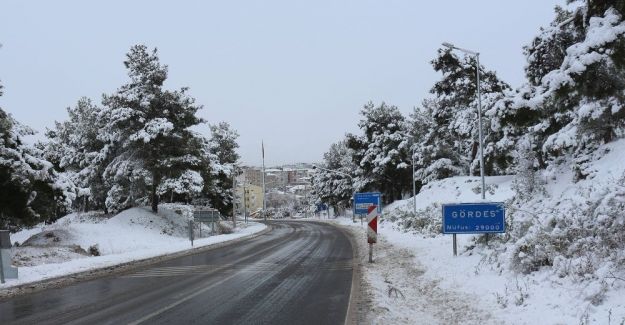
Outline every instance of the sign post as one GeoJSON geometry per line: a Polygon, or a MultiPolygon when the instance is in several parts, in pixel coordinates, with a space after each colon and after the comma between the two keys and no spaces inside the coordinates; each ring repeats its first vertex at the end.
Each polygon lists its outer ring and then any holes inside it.
{"type": "Polygon", "coordinates": [[[192,247],[193,247],[194,236],[193,227],[193,220],[189,220],[189,237],[192,247]]]}
{"type": "Polygon", "coordinates": [[[378,206],[374,205],[371,205],[368,210],[367,219],[367,225],[368,223],[367,232],[367,236],[369,247],[369,263],[373,263],[372,252],[373,244],[377,242],[377,226],[379,214],[378,213],[378,206]]]}
{"type": "Polygon", "coordinates": [[[377,242],[377,228],[378,220],[381,214],[381,194],[376,192],[377,193],[354,193],[354,213],[360,215],[362,222],[362,215],[366,215],[367,221],[367,241],[369,245],[369,263],[373,263],[373,244],[377,242]]]}
{"type": "Polygon", "coordinates": [[[442,207],[442,214],[443,218],[442,227],[443,234],[453,234],[453,250],[454,256],[457,256],[457,241],[456,234],[505,233],[505,208],[504,203],[498,202],[494,203],[474,203],[444,204],[442,207]]]}

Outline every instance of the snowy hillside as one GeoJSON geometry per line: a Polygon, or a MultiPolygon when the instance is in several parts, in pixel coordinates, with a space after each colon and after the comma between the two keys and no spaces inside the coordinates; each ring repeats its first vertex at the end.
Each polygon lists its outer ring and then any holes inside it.
{"type": "MultiPolygon", "coordinates": [[[[16,242],[20,245],[12,248],[13,264],[19,267],[19,279],[9,281],[0,287],[7,287],[59,276],[167,254],[185,250],[192,248],[188,236],[188,219],[183,206],[174,207],[162,205],[158,214],[154,214],[147,208],[131,208],[111,217],[96,213],[74,213],[62,218],[50,225],[44,225],[12,234],[11,241],[16,242]]],[[[209,236],[210,227],[203,225],[202,230],[203,238],[199,238],[200,230],[196,223],[194,248],[238,238],[258,232],[266,228],[263,224],[238,222],[235,233],[209,236]]]]}
{"type": "Polygon", "coordinates": [[[625,139],[601,147],[594,162],[586,169],[592,171],[587,179],[574,182],[570,167],[565,164],[538,177],[540,188],[529,200],[516,184],[523,181],[520,176],[487,177],[487,201],[506,201],[508,230],[505,235],[491,236],[487,246],[482,235],[459,235],[459,257],[452,257],[451,235],[441,235],[441,203],[480,202],[479,177],[455,177],[433,182],[423,188],[416,198],[417,214],[412,213],[413,199],[398,201],[385,208],[379,233],[391,244],[414,252],[414,261],[425,269],[425,275],[446,290],[454,290],[471,296],[490,309],[496,319],[515,324],[596,324],[621,323],[625,320],[625,216],[622,212],[625,207],[625,139]]]}

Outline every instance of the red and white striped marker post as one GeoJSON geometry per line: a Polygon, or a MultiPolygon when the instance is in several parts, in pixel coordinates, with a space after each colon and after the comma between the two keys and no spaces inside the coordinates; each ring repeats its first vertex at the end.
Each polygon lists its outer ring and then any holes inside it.
{"type": "Polygon", "coordinates": [[[368,207],[367,222],[368,226],[367,227],[367,237],[369,245],[369,263],[373,263],[372,254],[372,250],[373,244],[377,242],[377,225],[379,216],[377,207],[376,205],[372,205],[368,207]]]}

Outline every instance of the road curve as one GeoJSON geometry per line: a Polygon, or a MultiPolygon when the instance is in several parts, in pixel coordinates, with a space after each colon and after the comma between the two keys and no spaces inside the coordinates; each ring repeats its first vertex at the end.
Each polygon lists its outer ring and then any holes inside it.
{"type": "Polygon", "coordinates": [[[352,247],[349,240],[343,232],[331,225],[311,222],[291,221],[270,221],[271,231],[255,238],[220,248],[165,261],[120,274],[78,283],[66,287],[46,290],[11,298],[0,302],[0,324],[296,324],[343,324],[346,318],[352,281],[352,247]]]}

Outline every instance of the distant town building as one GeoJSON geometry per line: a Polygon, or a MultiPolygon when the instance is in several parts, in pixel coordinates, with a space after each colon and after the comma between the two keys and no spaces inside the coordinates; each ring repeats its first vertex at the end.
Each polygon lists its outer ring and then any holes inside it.
{"type": "Polygon", "coordinates": [[[235,194],[238,202],[237,207],[237,213],[242,215],[246,211],[249,215],[263,209],[263,201],[264,197],[262,187],[256,185],[250,184],[244,185],[243,183],[239,183],[239,186],[237,186],[235,194]]]}

